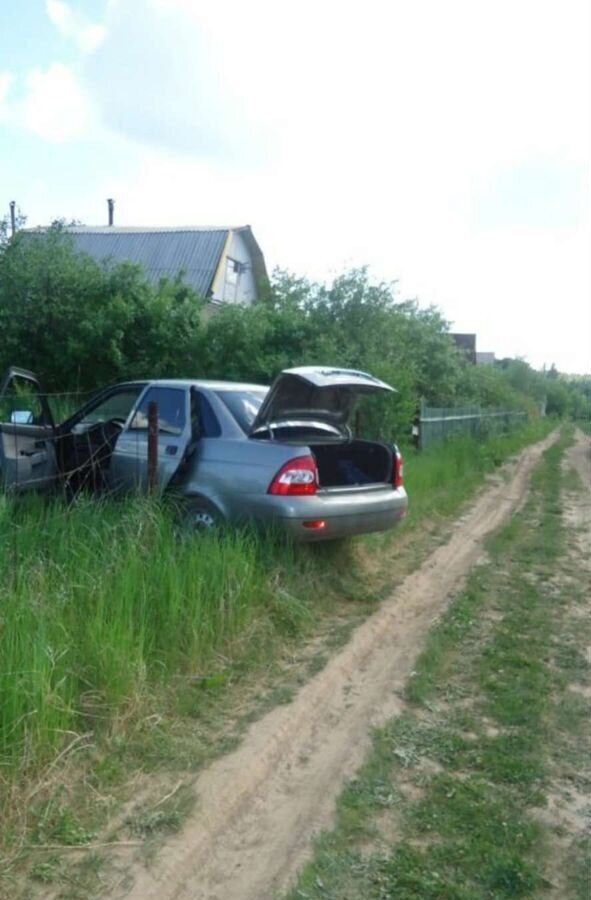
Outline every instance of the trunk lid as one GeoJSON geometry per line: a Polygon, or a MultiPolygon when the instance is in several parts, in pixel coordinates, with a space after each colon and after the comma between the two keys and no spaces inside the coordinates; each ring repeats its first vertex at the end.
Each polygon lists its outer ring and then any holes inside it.
{"type": "Polygon", "coordinates": [[[268,392],[252,425],[250,433],[254,434],[277,425],[285,426],[307,423],[328,426],[334,433],[344,433],[352,415],[355,403],[360,396],[384,392],[396,392],[391,386],[367,373],[359,371],[325,366],[308,366],[284,370],[275,381],[268,392]]]}

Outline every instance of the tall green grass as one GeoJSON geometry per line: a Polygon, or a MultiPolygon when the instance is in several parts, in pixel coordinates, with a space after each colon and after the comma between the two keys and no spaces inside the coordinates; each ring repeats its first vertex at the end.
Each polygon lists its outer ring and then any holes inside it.
{"type": "Polygon", "coordinates": [[[552,419],[536,419],[520,429],[503,434],[496,435],[484,441],[466,436],[453,437],[444,443],[436,445],[421,453],[409,448],[404,449],[405,465],[405,483],[410,497],[409,522],[416,522],[432,516],[448,515],[454,512],[462,501],[474,491],[486,475],[504,463],[507,458],[529,444],[545,436],[557,425],[552,419]]]}
{"type": "MultiPolygon", "coordinates": [[[[0,497],[0,570],[3,574],[0,607],[0,779],[32,771],[51,760],[74,734],[107,729],[139,700],[178,675],[206,675],[219,657],[248,659],[273,654],[273,641],[299,635],[313,622],[319,608],[346,592],[355,597],[355,578],[364,578],[351,543],[334,547],[299,547],[246,530],[229,530],[220,539],[206,535],[198,539],[179,536],[172,511],[161,502],[143,499],[99,501],[84,497],[70,508],[57,500],[0,497]]],[[[464,438],[407,459],[407,482],[414,521],[435,514],[451,514],[490,469],[520,447],[542,435],[545,425],[481,444],[464,438]]]]}
{"type": "MultiPolygon", "coordinates": [[[[86,498],[68,510],[63,504],[26,499],[20,501],[4,499],[0,507],[0,564],[5,578],[0,614],[0,754],[3,767],[18,767],[47,760],[61,746],[68,731],[93,730],[116,717],[133,698],[174,673],[202,673],[214,655],[225,650],[231,642],[256,629],[260,644],[271,629],[294,629],[303,617],[301,605],[294,596],[272,590],[269,563],[270,546],[249,531],[230,531],[220,541],[206,535],[198,540],[179,537],[172,512],[157,502],[144,500],[96,502],[86,498]]],[[[293,551],[277,543],[276,569],[293,566],[293,551]]]]}

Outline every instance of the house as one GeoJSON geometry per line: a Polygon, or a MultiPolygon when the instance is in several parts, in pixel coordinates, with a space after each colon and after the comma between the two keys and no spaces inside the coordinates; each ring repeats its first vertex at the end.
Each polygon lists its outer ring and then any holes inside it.
{"type": "Polygon", "coordinates": [[[263,254],[249,226],[229,227],[122,227],[108,225],[101,227],[71,226],[67,228],[77,250],[88,254],[98,261],[109,259],[118,262],[127,261],[140,264],[151,281],[158,282],[162,277],[173,278],[182,272],[186,282],[209,301],[249,305],[258,299],[268,280],[263,254]]]}
{"type": "Polygon", "coordinates": [[[476,334],[470,333],[450,333],[450,337],[454,342],[458,350],[462,351],[469,362],[476,365],[476,334]]]}
{"type": "Polygon", "coordinates": [[[495,352],[479,351],[476,354],[476,361],[477,365],[494,365],[495,361],[495,352]]]}

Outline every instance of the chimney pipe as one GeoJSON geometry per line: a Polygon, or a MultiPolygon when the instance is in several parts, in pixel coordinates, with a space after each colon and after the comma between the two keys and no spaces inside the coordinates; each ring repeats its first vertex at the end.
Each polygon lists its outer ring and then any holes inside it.
{"type": "Polygon", "coordinates": [[[107,200],[108,206],[108,225],[113,227],[114,221],[114,199],[110,198],[107,200]]]}
{"type": "Polygon", "coordinates": [[[9,208],[10,206],[10,214],[11,232],[11,236],[14,237],[16,230],[16,218],[15,209],[16,205],[15,201],[10,201],[9,208]]]}

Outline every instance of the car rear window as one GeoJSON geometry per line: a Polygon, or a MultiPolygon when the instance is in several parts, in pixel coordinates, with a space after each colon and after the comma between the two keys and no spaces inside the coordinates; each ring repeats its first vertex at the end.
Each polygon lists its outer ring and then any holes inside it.
{"type": "Polygon", "coordinates": [[[228,390],[216,391],[217,395],[228,409],[241,428],[245,433],[249,433],[251,427],[266,395],[268,389],[262,388],[260,390],[254,389],[228,390]]]}

